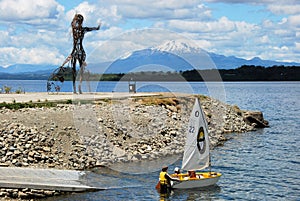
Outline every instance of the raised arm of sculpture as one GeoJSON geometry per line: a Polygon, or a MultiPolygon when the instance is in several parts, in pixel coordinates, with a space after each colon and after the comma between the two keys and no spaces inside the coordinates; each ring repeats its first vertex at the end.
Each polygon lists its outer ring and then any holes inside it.
{"type": "Polygon", "coordinates": [[[101,23],[98,23],[100,24],[96,27],[85,27],[83,28],[85,32],[94,31],[95,30],[99,30],[101,26],[101,23]]]}

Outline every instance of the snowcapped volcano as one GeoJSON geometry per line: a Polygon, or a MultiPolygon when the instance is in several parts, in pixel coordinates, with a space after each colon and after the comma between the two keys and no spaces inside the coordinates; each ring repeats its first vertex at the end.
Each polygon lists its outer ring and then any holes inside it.
{"type": "Polygon", "coordinates": [[[118,59],[111,63],[111,64],[107,70],[107,72],[113,72],[146,71],[183,71],[195,69],[211,69],[215,67],[207,52],[202,49],[195,43],[189,41],[181,40],[171,40],[163,43],[155,47],[134,51],[127,55],[118,59]]]}
{"type": "Polygon", "coordinates": [[[158,51],[162,51],[174,53],[198,53],[204,51],[196,44],[192,43],[188,41],[178,40],[169,40],[171,41],[166,41],[166,42],[156,47],[152,48],[153,49],[158,51]]]}
{"type": "Polygon", "coordinates": [[[187,70],[192,69],[191,65],[176,53],[167,51],[160,51],[153,48],[146,48],[148,49],[138,50],[133,52],[127,55],[112,62],[106,72],[107,73],[114,73],[138,71],[178,71],[178,69],[183,70],[187,70]]]}

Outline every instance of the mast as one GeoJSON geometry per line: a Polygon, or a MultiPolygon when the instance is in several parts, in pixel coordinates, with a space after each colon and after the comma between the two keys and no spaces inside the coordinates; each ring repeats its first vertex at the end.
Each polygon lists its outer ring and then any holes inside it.
{"type": "Polygon", "coordinates": [[[209,171],[211,175],[211,156],[209,152],[209,171]]]}

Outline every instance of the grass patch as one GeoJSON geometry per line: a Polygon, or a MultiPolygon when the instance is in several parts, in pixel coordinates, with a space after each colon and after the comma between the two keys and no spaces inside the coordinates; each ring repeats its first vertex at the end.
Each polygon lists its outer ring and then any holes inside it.
{"type": "Polygon", "coordinates": [[[50,107],[54,107],[58,105],[55,103],[50,102],[40,103],[42,102],[35,103],[31,102],[25,103],[19,103],[15,102],[11,103],[2,102],[4,103],[0,103],[0,108],[14,109],[15,110],[25,108],[33,108],[50,107]]]}
{"type": "Polygon", "coordinates": [[[148,105],[158,105],[163,106],[161,105],[177,106],[179,104],[179,100],[175,98],[162,98],[152,97],[148,97],[150,98],[145,98],[141,99],[141,104],[148,105]]]}
{"type": "Polygon", "coordinates": [[[69,98],[66,102],[66,104],[72,104],[72,100],[70,99],[69,98]]]}
{"type": "MultiPolygon", "coordinates": [[[[12,102],[13,103],[8,103],[4,102],[0,103],[0,109],[3,108],[11,109],[12,110],[16,110],[24,108],[39,108],[46,107],[50,108],[51,107],[55,107],[59,104],[73,104],[73,102],[71,99],[60,101],[50,101],[47,99],[44,100],[46,101],[37,100],[37,102],[33,102],[31,99],[30,101],[26,103],[22,103],[16,102],[15,98],[12,102]]],[[[87,101],[85,102],[89,102],[91,101],[87,101]]]]}
{"type": "Polygon", "coordinates": [[[197,99],[198,97],[200,101],[203,101],[208,100],[208,97],[204,95],[196,95],[197,99]]]}

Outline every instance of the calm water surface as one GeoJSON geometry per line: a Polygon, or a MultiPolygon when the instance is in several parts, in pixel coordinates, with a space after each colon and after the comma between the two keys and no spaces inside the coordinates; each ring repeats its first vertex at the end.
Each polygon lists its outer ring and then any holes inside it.
{"type": "MultiPolygon", "coordinates": [[[[265,118],[270,122],[270,128],[261,129],[254,132],[239,134],[231,134],[232,139],[226,142],[224,146],[213,149],[212,154],[213,170],[219,171],[224,174],[216,186],[205,189],[189,190],[182,191],[176,190],[171,193],[167,200],[281,200],[300,200],[300,184],[299,180],[300,176],[300,155],[299,151],[300,141],[300,82],[246,82],[244,83],[224,83],[224,87],[226,96],[226,102],[237,105],[242,109],[259,110],[263,112],[265,118]]],[[[154,188],[157,182],[159,170],[145,175],[138,175],[122,174],[115,172],[105,173],[116,178],[116,187],[122,187],[102,191],[69,195],[52,198],[48,200],[160,200],[160,196],[154,188]]],[[[169,85],[154,83],[148,84],[138,87],[138,91],[169,91],[186,92],[186,87],[181,88],[181,83],[166,83],[169,85]]],[[[209,91],[203,83],[192,83],[191,86],[195,93],[209,94],[209,91]]],[[[31,91],[40,91],[39,85],[46,81],[33,81],[20,86],[32,86],[31,91]]],[[[106,86],[102,85],[103,91],[112,91],[116,89],[116,84],[111,82],[107,82],[106,86]]],[[[170,166],[170,171],[176,166],[180,166],[180,160],[170,166]]],[[[122,90],[127,91],[127,85],[125,83],[122,90]]],[[[0,79],[0,88],[3,83],[0,79]]],[[[25,91],[30,91],[28,87],[25,91]]]]}

